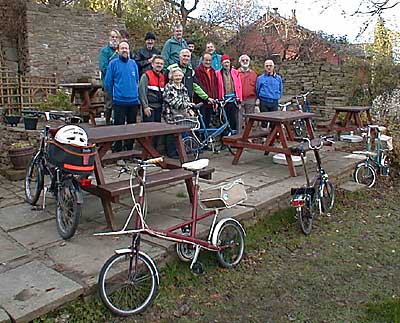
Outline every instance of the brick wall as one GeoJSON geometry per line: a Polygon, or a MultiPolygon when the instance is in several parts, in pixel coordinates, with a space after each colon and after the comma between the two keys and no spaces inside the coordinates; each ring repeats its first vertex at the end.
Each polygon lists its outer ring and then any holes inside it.
{"type": "Polygon", "coordinates": [[[121,29],[125,27],[122,21],[113,16],[86,10],[81,10],[70,8],[47,7],[40,5],[28,3],[26,12],[27,44],[29,54],[26,58],[27,68],[30,75],[47,75],[55,72],[61,82],[73,82],[82,77],[95,77],[98,70],[98,54],[100,49],[107,43],[109,31],[114,28],[121,29]]]}

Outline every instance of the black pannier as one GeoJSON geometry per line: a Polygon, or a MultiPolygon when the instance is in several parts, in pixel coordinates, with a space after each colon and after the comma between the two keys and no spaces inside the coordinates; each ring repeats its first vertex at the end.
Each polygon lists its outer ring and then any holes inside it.
{"type": "Polygon", "coordinates": [[[48,140],[48,159],[50,163],[66,172],[78,175],[89,175],[94,169],[94,160],[96,152],[96,145],[83,146],[79,146],[71,144],[64,144],[53,140],[48,140]]]}

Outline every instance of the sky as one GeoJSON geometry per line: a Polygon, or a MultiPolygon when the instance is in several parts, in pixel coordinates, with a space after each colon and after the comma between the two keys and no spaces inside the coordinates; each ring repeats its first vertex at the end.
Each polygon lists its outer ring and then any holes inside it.
{"type": "MultiPolygon", "coordinates": [[[[356,17],[349,15],[357,9],[357,5],[363,0],[335,0],[331,2],[335,3],[329,8],[323,11],[322,7],[328,0],[260,0],[259,3],[262,4],[264,9],[271,8],[278,8],[278,13],[282,16],[287,17],[291,17],[292,13],[292,9],[296,9],[296,16],[299,24],[304,27],[314,31],[320,31],[337,36],[342,36],[346,35],[348,40],[351,42],[359,43],[373,40],[373,27],[376,20],[373,20],[369,27],[358,39],[357,36],[365,21],[367,21],[369,16],[360,16],[356,17]],[[345,11],[345,15],[341,14],[345,11]]],[[[398,6],[385,12],[383,16],[386,22],[386,26],[394,30],[400,31],[400,3],[398,6]]]]}

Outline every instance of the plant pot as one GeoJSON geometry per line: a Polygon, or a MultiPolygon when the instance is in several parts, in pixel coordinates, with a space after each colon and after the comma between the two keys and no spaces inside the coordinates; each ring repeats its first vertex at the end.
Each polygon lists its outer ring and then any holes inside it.
{"type": "Polygon", "coordinates": [[[36,150],[32,147],[24,147],[22,148],[10,148],[8,152],[8,155],[12,164],[13,164],[14,169],[19,170],[26,169],[32,157],[36,150]]]}
{"type": "Polygon", "coordinates": [[[37,128],[38,118],[36,117],[29,117],[25,116],[24,119],[24,123],[26,131],[27,130],[36,130],[37,128]]]}
{"type": "Polygon", "coordinates": [[[21,116],[16,116],[12,115],[10,116],[5,116],[5,119],[6,123],[12,126],[17,126],[17,125],[19,122],[21,118],[21,116]]]}

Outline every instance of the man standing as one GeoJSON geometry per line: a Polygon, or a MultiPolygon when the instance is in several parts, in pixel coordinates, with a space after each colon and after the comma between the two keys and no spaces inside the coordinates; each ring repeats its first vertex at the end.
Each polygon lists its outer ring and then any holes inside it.
{"type": "MultiPolygon", "coordinates": [[[[283,85],[281,77],[275,73],[274,68],[274,61],[267,59],[264,64],[265,69],[265,73],[259,76],[258,76],[256,84],[256,94],[260,101],[260,112],[278,111],[279,100],[283,93],[283,85]]],[[[261,128],[267,128],[267,124],[263,123],[261,128]]]]}
{"type": "Polygon", "coordinates": [[[143,122],[161,122],[161,117],[163,97],[163,93],[165,85],[165,77],[162,71],[164,64],[164,58],[160,55],[155,55],[152,61],[152,69],[147,71],[141,76],[139,86],[139,92],[140,102],[142,106],[143,112],[143,122]]]}
{"type": "Polygon", "coordinates": [[[239,76],[241,80],[242,87],[242,91],[243,99],[240,111],[239,124],[239,129],[243,128],[242,127],[243,119],[243,114],[255,113],[256,89],[257,74],[254,71],[250,69],[249,64],[250,66],[250,57],[244,54],[239,57],[240,68],[239,71],[239,76]]]}
{"type": "MultiPolygon", "coordinates": [[[[108,67],[105,80],[105,87],[107,92],[112,96],[112,100],[114,111],[114,124],[119,125],[136,123],[136,119],[138,110],[138,85],[139,77],[138,68],[134,60],[129,58],[129,44],[124,41],[119,43],[119,58],[111,61],[108,67]]],[[[128,140],[125,142],[126,150],[133,150],[133,140],[128,140]]],[[[115,151],[122,151],[122,141],[116,142],[114,147],[115,151]]]]}
{"type": "Polygon", "coordinates": [[[222,65],[222,69],[216,72],[218,83],[218,92],[219,98],[222,98],[228,101],[225,106],[225,108],[228,120],[232,129],[238,130],[237,121],[238,110],[239,110],[242,99],[242,86],[238,71],[231,67],[231,60],[228,54],[224,54],[221,58],[222,65]]]}
{"type": "Polygon", "coordinates": [[[209,96],[204,91],[199,84],[199,82],[196,77],[195,73],[190,64],[191,54],[188,49],[181,49],[179,56],[179,60],[177,64],[173,64],[168,66],[167,70],[170,71],[174,69],[179,67],[182,71],[184,75],[182,82],[185,86],[188,92],[189,97],[192,102],[193,99],[193,94],[196,93],[199,98],[203,100],[208,100],[209,96]]]}
{"type": "Polygon", "coordinates": [[[195,44],[193,41],[189,40],[187,42],[188,48],[191,53],[191,65],[194,70],[198,65],[198,58],[195,54],[194,52],[195,44]]]}
{"type": "Polygon", "coordinates": [[[179,62],[179,55],[182,49],[184,49],[188,47],[186,42],[183,38],[183,29],[182,25],[178,24],[173,27],[173,36],[165,42],[161,54],[164,58],[165,69],[166,68],[171,65],[179,62]]]}
{"type": "MultiPolygon", "coordinates": [[[[218,83],[215,72],[211,65],[212,57],[210,53],[204,53],[202,57],[202,62],[195,70],[195,74],[198,81],[200,85],[204,90],[208,96],[213,99],[218,99],[218,83]]],[[[206,128],[208,128],[211,120],[212,110],[212,105],[206,102],[200,109],[202,116],[203,114],[204,121],[206,128]]],[[[197,103],[204,101],[195,94],[194,97],[194,102],[197,103]]]]}
{"type": "MultiPolygon", "coordinates": [[[[140,79],[139,88],[139,96],[142,109],[143,122],[161,122],[162,110],[163,106],[163,93],[165,85],[165,77],[162,72],[164,64],[164,60],[161,55],[157,55],[153,57],[151,65],[152,69],[144,72],[140,79]]],[[[157,149],[158,141],[159,137],[153,137],[153,146],[157,149]]]]}
{"type": "MultiPolygon", "coordinates": [[[[120,39],[120,34],[118,30],[112,30],[109,35],[109,43],[100,50],[98,62],[99,64],[99,68],[101,75],[101,79],[103,87],[103,92],[105,89],[105,85],[104,83],[106,75],[107,68],[109,63],[113,58],[118,57],[118,51],[117,51],[120,39]]],[[[105,90],[104,100],[105,98],[105,110],[106,124],[110,124],[111,120],[112,108],[112,98],[105,90]]]]}
{"type": "Polygon", "coordinates": [[[152,68],[152,60],[154,56],[159,55],[161,54],[160,50],[159,50],[154,47],[156,38],[154,34],[150,32],[148,32],[145,37],[145,46],[142,48],[138,49],[134,58],[138,66],[140,75],[142,75],[145,71],[153,69],[152,68]]]}
{"type": "MultiPolygon", "coordinates": [[[[221,59],[221,55],[216,52],[214,44],[212,42],[208,42],[206,45],[206,49],[205,52],[210,53],[212,56],[212,60],[211,65],[214,69],[216,71],[220,70],[222,68],[221,59]]],[[[202,59],[201,57],[199,63],[202,63],[202,59]]]]}

